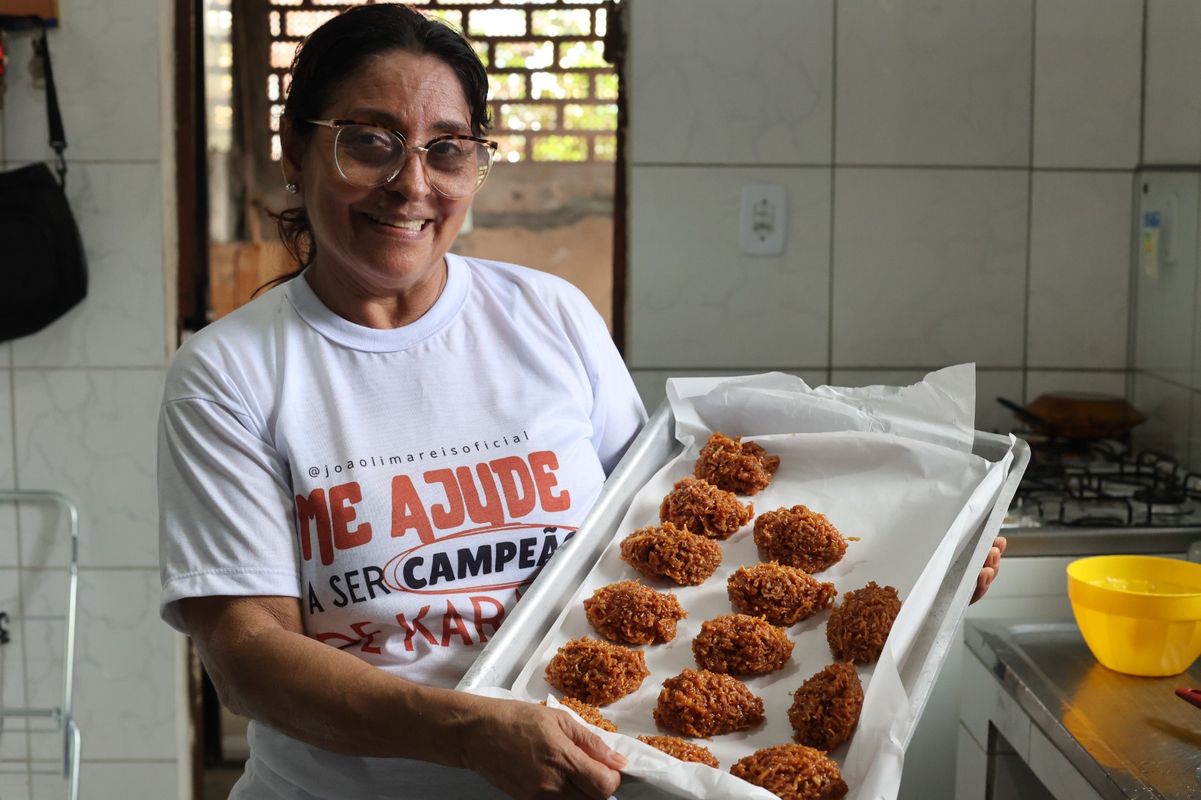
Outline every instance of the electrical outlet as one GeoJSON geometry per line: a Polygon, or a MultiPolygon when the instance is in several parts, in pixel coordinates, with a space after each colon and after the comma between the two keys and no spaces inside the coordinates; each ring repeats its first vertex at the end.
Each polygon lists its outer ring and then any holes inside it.
{"type": "Polygon", "coordinates": [[[740,207],[738,240],[740,251],[748,255],[765,256],[779,255],[783,252],[787,233],[787,198],[784,186],[773,184],[751,184],[743,187],[740,207]]]}

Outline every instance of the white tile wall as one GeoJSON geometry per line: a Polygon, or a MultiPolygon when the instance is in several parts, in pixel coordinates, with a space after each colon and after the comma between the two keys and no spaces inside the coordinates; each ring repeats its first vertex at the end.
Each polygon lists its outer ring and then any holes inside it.
{"type": "Polygon", "coordinates": [[[916,170],[839,168],[835,174],[832,365],[836,366],[893,367],[934,367],[973,360],[982,367],[1020,367],[1022,363],[1022,333],[1025,298],[1027,176],[1024,172],[985,170],[916,170]]]}
{"type": "MultiPolygon", "coordinates": [[[[82,566],[157,566],[157,509],[154,493],[155,486],[156,418],[164,373],[161,369],[17,370],[15,376],[18,466],[22,489],[59,489],[74,499],[81,511],[80,558],[82,566]]],[[[22,547],[63,549],[66,541],[54,510],[31,508],[22,510],[22,547]],[[54,545],[46,545],[46,537],[54,537],[54,545]]]]}
{"type": "Polygon", "coordinates": [[[650,268],[632,270],[629,278],[630,322],[627,359],[633,367],[753,368],[778,365],[795,368],[822,365],[827,361],[828,312],[829,170],[808,168],[758,168],[642,167],[632,174],[630,230],[640,261],[650,268]],[[742,186],[749,183],[774,183],[785,187],[788,202],[787,241],[784,254],[777,257],[747,256],[738,251],[738,225],[742,186]]]}
{"type": "Polygon", "coordinates": [[[705,3],[699,14],[695,0],[646,0],[632,4],[630,25],[631,67],[637,78],[629,82],[631,115],[640,121],[630,132],[630,155],[633,163],[827,164],[830,157],[832,38],[833,0],[741,0],[737,3],[705,3]]]}
{"type": "Polygon", "coordinates": [[[1201,161],[1201,83],[1195,77],[1201,73],[1201,5],[1193,0],[1147,0],[1146,84],[1144,92],[1143,161],[1148,164],[1196,164],[1201,161]]]}
{"type": "MultiPolygon", "coordinates": [[[[1135,341],[1133,367],[1185,386],[1190,385],[1193,367],[1193,329],[1198,278],[1195,267],[1187,256],[1170,262],[1166,256],[1166,236],[1161,238],[1159,267],[1153,270],[1141,268],[1135,270],[1137,327],[1135,341]]],[[[1194,172],[1168,172],[1156,174],[1148,195],[1140,185],[1138,195],[1148,208],[1164,208],[1163,198],[1174,194],[1178,199],[1178,218],[1174,225],[1174,248],[1179,255],[1196,253],[1198,231],[1189,221],[1198,219],[1198,174],[1194,172]]]]}
{"type": "Polygon", "coordinates": [[[1033,162],[1036,166],[1059,167],[1106,167],[1130,170],[1139,159],[1143,3],[1139,0],[1040,0],[1036,5],[1035,33],[1034,142],[1033,162]]]}
{"type": "Polygon", "coordinates": [[[960,2],[845,2],[837,4],[836,160],[841,164],[1025,165],[1029,162],[1032,0],[964,0],[960,2]]]}
{"type": "Polygon", "coordinates": [[[1127,394],[1129,373],[1136,368],[1201,390],[1201,340],[1192,342],[1195,281],[1180,275],[1147,292],[1132,284],[1134,169],[1142,160],[1201,163],[1201,55],[1201,6],[1189,0],[990,0],[803,3],[758,0],[733,7],[723,0],[630,0],[631,182],[627,356],[643,380],[711,368],[806,369],[846,378],[859,372],[908,375],[967,360],[978,364],[980,427],[1007,431],[1013,416],[988,397],[999,394],[1025,401],[1047,391],[1072,389],[1127,394]],[[832,171],[827,201],[793,209],[787,252],[764,270],[736,251],[735,199],[748,163],[767,164],[778,182],[788,182],[795,169],[832,171]],[[799,135],[786,149],[744,131],[772,130],[783,117],[799,135]],[[1135,293],[1150,330],[1138,332],[1138,357],[1131,356],[1130,305],[1135,293]],[[777,42],[790,39],[804,44],[782,56],[777,42]],[[823,302],[820,279],[824,267],[829,281],[823,302]]]}
{"type": "Polygon", "coordinates": [[[1042,394],[1061,391],[1094,393],[1121,396],[1127,395],[1128,373],[1124,370],[1116,370],[1107,372],[1040,370],[1031,369],[1026,374],[1026,387],[1025,402],[1032,402],[1042,394]]]}
{"type": "MultiPolygon", "coordinates": [[[[131,787],[135,787],[139,797],[152,798],[172,798],[178,796],[177,776],[178,766],[172,762],[130,761],[85,763],[81,771],[81,797],[85,786],[88,798],[126,798],[130,796],[131,787]]],[[[32,800],[67,800],[66,784],[60,777],[50,774],[34,774],[32,781],[32,800]]]]}
{"type": "MultiPolygon", "coordinates": [[[[50,47],[70,160],[157,161],[161,155],[160,132],[159,16],[157,4],[149,5],[142,0],[63,0],[60,4],[61,27],[50,32],[50,47]]],[[[5,158],[15,162],[41,160],[48,156],[44,92],[35,86],[28,69],[32,56],[32,33],[10,35],[9,74],[4,101],[5,158]]]]}
{"type": "Polygon", "coordinates": [[[1036,172],[1033,176],[1027,354],[1027,364],[1032,367],[1126,368],[1127,359],[1133,180],[1128,172],[1036,172]]]}
{"type": "MultiPolygon", "coordinates": [[[[60,0],[61,28],[49,34],[69,145],[68,195],[81,230],[90,269],[90,294],[83,304],[38,334],[0,346],[0,488],[51,489],[65,493],[80,506],[82,537],[75,707],[83,735],[82,796],[95,800],[179,797],[179,753],[175,635],[158,620],[154,428],[169,336],[164,323],[164,176],[163,139],[174,134],[161,121],[164,49],[170,47],[170,5],[130,0],[60,0]]],[[[11,643],[0,648],[0,704],[54,708],[61,704],[66,597],[66,524],[57,510],[23,504],[19,520],[12,505],[0,504],[0,609],[12,614],[11,643]]],[[[10,36],[9,71],[0,127],[0,151],[8,166],[48,157],[43,92],[30,75],[31,35],[10,36]]],[[[58,773],[61,750],[59,733],[15,734],[9,719],[0,733],[0,796],[6,800],[54,800],[67,797],[67,784],[58,773]]]]}
{"type": "Polygon", "coordinates": [[[1137,438],[1140,448],[1152,449],[1182,460],[1189,457],[1187,449],[1191,436],[1192,400],[1195,395],[1190,389],[1145,373],[1137,373],[1135,377],[1133,404],[1150,419],[1137,429],[1137,438]]]}
{"type": "Polygon", "coordinates": [[[12,342],[15,366],[157,366],[163,364],[165,332],[162,306],[164,290],[161,220],[160,165],[156,163],[104,163],[73,165],[67,177],[68,196],[88,253],[89,291],[87,299],[37,335],[12,342]]]}
{"type": "MultiPolygon", "coordinates": [[[[171,760],[175,755],[174,675],[160,666],[173,663],[174,634],[159,621],[157,611],[159,584],[157,569],[87,571],[81,576],[79,624],[77,638],[75,713],[84,737],[82,753],[89,760],[171,760]]],[[[28,643],[31,677],[36,663],[41,668],[38,680],[31,680],[32,701],[40,705],[54,704],[61,682],[60,664],[63,641],[60,622],[45,622],[45,638],[31,636],[28,643]]],[[[61,751],[59,742],[51,737],[32,737],[35,757],[55,758],[61,751]]]]}

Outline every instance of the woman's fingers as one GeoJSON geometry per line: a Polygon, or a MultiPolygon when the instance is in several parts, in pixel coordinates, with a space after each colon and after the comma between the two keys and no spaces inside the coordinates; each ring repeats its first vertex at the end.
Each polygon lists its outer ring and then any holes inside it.
{"type": "Polygon", "coordinates": [[[977,584],[970,602],[975,603],[985,595],[998,574],[1003,553],[1007,545],[1006,537],[996,537],[993,544],[988,553],[985,563],[978,576],[977,584]]]}
{"type": "Polygon", "coordinates": [[[620,784],[621,776],[619,771],[627,764],[625,757],[608,747],[600,738],[570,718],[567,722],[566,732],[577,749],[577,757],[574,761],[575,773],[569,777],[572,784],[589,797],[605,800],[615,792],[620,784]]]}

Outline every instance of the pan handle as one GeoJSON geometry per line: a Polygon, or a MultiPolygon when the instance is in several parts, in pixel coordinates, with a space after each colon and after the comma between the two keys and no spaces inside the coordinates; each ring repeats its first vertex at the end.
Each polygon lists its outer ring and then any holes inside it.
{"type": "Polygon", "coordinates": [[[1175,694],[1179,697],[1193,705],[1201,708],[1201,690],[1194,688],[1182,688],[1175,689],[1175,694]]]}
{"type": "Polygon", "coordinates": [[[1002,397],[995,398],[999,404],[1012,411],[1020,417],[1037,425],[1044,425],[1046,424],[1042,418],[1030,411],[1026,407],[1002,397]]]}

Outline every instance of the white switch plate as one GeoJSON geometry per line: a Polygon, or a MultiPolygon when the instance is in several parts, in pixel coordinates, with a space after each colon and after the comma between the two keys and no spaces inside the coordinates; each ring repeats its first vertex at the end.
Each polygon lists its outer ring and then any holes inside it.
{"type": "Polygon", "coordinates": [[[784,186],[775,184],[751,184],[743,187],[741,200],[739,226],[739,250],[745,254],[760,256],[780,255],[784,249],[787,231],[787,198],[784,186]]]}

